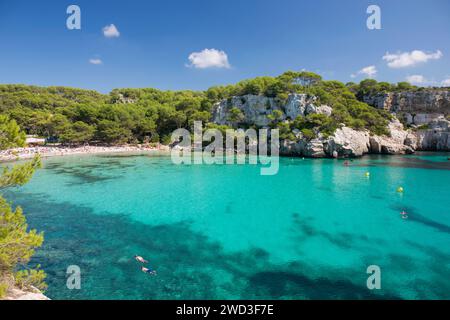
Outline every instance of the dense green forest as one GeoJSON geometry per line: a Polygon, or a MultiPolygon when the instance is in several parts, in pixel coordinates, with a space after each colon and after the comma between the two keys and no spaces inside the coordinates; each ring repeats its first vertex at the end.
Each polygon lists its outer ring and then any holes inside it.
{"type": "MultiPolygon", "coordinates": [[[[0,85],[0,113],[15,121],[27,133],[47,138],[51,141],[69,144],[77,144],[89,142],[98,142],[111,144],[128,143],[157,142],[168,143],[172,131],[178,128],[190,128],[195,120],[199,120],[211,127],[226,128],[210,123],[213,104],[221,100],[248,94],[259,95],[275,98],[281,103],[285,103],[290,93],[305,93],[317,96],[320,104],[326,104],[333,107],[332,118],[317,114],[298,118],[289,123],[276,121],[279,115],[273,114],[274,125],[280,128],[282,138],[292,138],[292,129],[299,129],[307,136],[313,137],[316,132],[331,134],[342,124],[358,129],[367,129],[376,134],[387,134],[386,126],[389,115],[383,111],[377,110],[358,100],[362,95],[382,92],[418,89],[406,83],[390,84],[367,79],[359,84],[351,83],[346,84],[336,81],[326,81],[314,73],[289,71],[277,77],[260,77],[242,81],[234,85],[220,86],[213,87],[205,91],[163,91],[155,89],[116,89],[105,95],[94,91],[60,87],[41,87],[21,85],[0,85]]],[[[239,109],[234,116],[239,119],[239,109]]]]}

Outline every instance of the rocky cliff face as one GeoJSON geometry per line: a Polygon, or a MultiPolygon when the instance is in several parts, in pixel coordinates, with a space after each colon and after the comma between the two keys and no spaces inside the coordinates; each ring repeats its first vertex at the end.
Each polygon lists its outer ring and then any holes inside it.
{"type": "MultiPolygon", "coordinates": [[[[450,96],[448,91],[437,91],[436,95],[428,96],[421,93],[423,92],[390,94],[374,97],[369,102],[374,106],[388,110],[397,115],[409,114],[413,117],[417,117],[419,111],[424,112],[419,119],[426,119],[429,129],[421,130],[405,130],[401,122],[396,118],[387,125],[391,136],[381,136],[371,135],[367,130],[359,131],[344,126],[340,128],[330,137],[323,137],[320,133],[317,138],[311,140],[304,137],[301,132],[295,131],[296,141],[286,140],[280,142],[280,155],[318,157],[358,157],[368,153],[381,154],[399,154],[412,153],[416,150],[450,150],[450,122],[444,118],[450,108],[450,96]]],[[[332,117],[332,108],[325,105],[318,105],[315,97],[304,94],[290,94],[285,104],[276,99],[261,96],[249,95],[229,99],[216,104],[213,111],[213,121],[218,124],[237,125],[230,120],[230,110],[234,107],[238,108],[243,114],[242,123],[264,127],[270,126],[271,121],[269,117],[275,110],[281,111],[281,121],[289,121],[301,116],[305,116],[312,113],[320,113],[332,117]]]]}
{"type": "Polygon", "coordinates": [[[406,144],[407,139],[416,139],[413,134],[403,129],[403,125],[396,119],[389,124],[390,137],[386,136],[373,136],[367,131],[358,131],[348,127],[344,127],[337,129],[333,136],[325,138],[321,137],[307,141],[298,133],[298,141],[292,141],[286,140],[281,142],[280,154],[320,158],[322,157],[347,158],[358,157],[368,153],[375,154],[398,154],[413,153],[415,149],[411,146],[406,144]]]}
{"type": "Polygon", "coordinates": [[[213,113],[213,122],[223,125],[232,125],[233,123],[230,118],[230,110],[235,107],[242,111],[244,118],[242,122],[249,124],[254,124],[261,127],[269,125],[270,121],[268,117],[275,110],[282,110],[280,108],[273,98],[263,97],[265,96],[248,95],[238,97],[234,97],[229,100],[225,100],[215,105],[213,113]]]}
{"type": "Polygon", "coordinates": [[[412,141],[412,146],[419,150],[430,151],[450,151],[450,121],[440,118],[430,122],[428,125],[429,129],[425,130],[418,130],[415,134],[415,145],[412,141]]]}
{"type": "Polygon", "coordinates": [[[417,127],[413,137],[408,138],[407,144],[418,150],[449,151],[450,128],[448,119],[450,114],[450,90],[442,89],[426,89],[424,90],[381,94],[363,97],[363,101],[377,108],[384,109],[396,114],[397,117],[413,127],[417,127]]]}
{"type": "Polygon", "coordinates": [[[267,117],[277,110],[282,112],[281,120],[293,120],[298,116],[305,116],[311,113],[323,113],[331,116],[332,109],[328,105],[316,106],[317,98],[304,94],[291,94],[285,104],[280,103],[277,99],[254,95],[247,95],[238,97],[234,97],[228,100],[224,100],[216,104],[213,109],[213,122],[223,125],[230,125],[234,124],[230,117],[230,110],[234,107],[240,109],[245,118],[240,122],[252,125],[256,125],[260,127],[264,127],[269,125],[272,121],[267,117]]]}
{"type": "Polygon", "coordinates": [[[402,92],[386,93],[365,96],[361,99],[368,104],[380,109],[384,109],[403,117],[408,124],[420,125],[429,123],[441,117],[447,117],[450,113],[450,90],[440,89],[425,89],[427,90],[402,92]]]}

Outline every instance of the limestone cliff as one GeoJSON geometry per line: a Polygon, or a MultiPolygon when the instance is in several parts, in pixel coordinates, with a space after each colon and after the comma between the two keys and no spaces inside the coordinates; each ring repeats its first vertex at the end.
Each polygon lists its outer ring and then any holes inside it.
{"type": "Polygon", "coordinates": [[[224,100],[213,106],[213,122],[222,125],[230,125],[234,124],[230,116],[230,110],[233,108],[239,108],[245,117],[239,122],[251,125],[262,127],[268,126],[272,121],[267,117],[272,114],[275,110],[282,111],[281,120],[292,120],[299,116],[305,116],[311,113],[321,113],[331,115],[332,110],[331,107],[324,105],[316,106],[316,97],[305,94],[290,94],[286,103],[281,103],[278,99],[255,95],[246,95],[224,100]]]}
{"type": "Polygon", "coordinates": [[[405,123],[414,128],[415,137],[406,142],[417,150],[450,151],[450,123],[448,120],[450,116],[450,90],[443,88],[441,89],[424,89],[404,92],[382,93],[374,95],[369,95],[362,97],[363,101],[377,108],[388,110],[394,114],[405,123]]]}
{"type": "Polygon", "coordinates": [[[280,145],[280,154],[318,158],[326,157],[341,158],[346,158],[359,157],[365,154],[398,154],[413,153],[415,149],[411,146],[404,143],[411,134],[404,130],[402,124],[397,120],[393,120],[389,125],[390,136],[384,136],[370,135],[369,131],[363,130],[358,131],[344,126],[336,130],[335,134],[327,138],[319,137],[311,140],[305,139],[299,132],[297,141],[283,140],[280,145]]]}
{"type": "Polygon", "coordinates": [[[400,92],[382,93],[374,95],[367,95],[361,98],[362,100],[373,107],[386,110],[396,114],[403,115],[409,124],[416,124],[418,125],[429,122],[440,116],[444,116],[445,117],[450,114],[450,90],[446,89],[424,89],[420,90],[400,92]]]}
{"type": "Polygon", "coordinates": [[[241,122],[244,122],[248,124],[254,124],[261,127],[269,125],[270,121],[268,117],[275,110],[279,110],[281,109],[274,99],[262,96],[249,95],[238,97],[233,97],[228,100],[224,100],[215,105],[213,112],[213,122],[223,125],[229,125],[233,124],[230,114],[230,110],[234,107],[242,111],[244,118],[241,122]]]}
{"type": "MultiPolygon", "coordinates": [[[[367,130],[355,130],[343,125],[335,131],[333,135],[325,137],[319,132],[315,139],[311,139],[303,136],[301,132],[294,130],[295,140],[283,140],[280,144],[280,154],[285,155],[312,157],[357,157],[368,153],[383,154],[397,154],[412,153],[416,150],[450,150],[450,122],[445,119],[450,108],[450,96],[448,91],[443,90],[427,95],[420,91],[416,93],[399,93],[382,95],[371,98],[370,102],[373,106],[389,110],[395,117],[388,125],[389,136],[383,136],[371,135],[367,130]],[[427,119],[426,123],[430,128],[414,128],[406,130],[395,115],[402,116],[406,114],[415,119],[427,119]]],[[[306,116],[312,113],[320,113],[331,117],[333,111],[331,107],[324,105],[318,105],[316,97],[305,94],[290,94],[284,103],[275,98],[253,95],[247,95],[224,100],[213,106],[213,122],[223,125],[237,125],[230,116],[230,110],[237,107],[242,113],[242,119],[238,122],[259,127],[266,127],[270,125],[272,120],[269,116],[275,111],[279,111],[279,121],[288,122],[300,116],[306,116]]]]}
{"type": "Polygon", "coordinates": [[[442,118],[439,118],[428,123],[428,129],[422,130],[418,130],[415,132],[415,136],[416,142],[412,144],[415,148],[419,150],[430,151],[450,151],[450,121],[442,118]]]}

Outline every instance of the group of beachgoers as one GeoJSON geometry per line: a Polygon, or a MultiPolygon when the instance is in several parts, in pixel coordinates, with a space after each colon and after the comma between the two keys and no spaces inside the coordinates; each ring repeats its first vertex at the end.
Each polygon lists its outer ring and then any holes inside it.
{"type": "Polygon", "coordinates": [[[107,153],[128,152],[144,151],[163,150],[165,146],[155,145],[157,146],[143,145],[133,145],[111,146],[98,146],[94,145],[72,146],[74,147],[68,146],[54,145],[56,146],[33,146],[21,148],[16,148],[0,151],[0,161],[9,161],[25,159],[29,159],[38,154],[43,157],[85,154],[107,153]]]}
{"type": "MultiPolygon", "coordinates": [[[[153,269],[149,267],[141,266],[141,271],[147,274],[151,275],[156,276],[157,274],[156,270],[153,270],[153,269]]],[[[137,262],[144,264],[148,264],[148,261],[141,256],[137,255],[134,256],[134,257],[137,262]]]]}

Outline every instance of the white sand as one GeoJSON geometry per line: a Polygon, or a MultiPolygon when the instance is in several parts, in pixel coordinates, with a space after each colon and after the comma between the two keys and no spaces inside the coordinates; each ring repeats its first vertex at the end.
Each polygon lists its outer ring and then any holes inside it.
{"type": "Polygon", "coordinates": [[[167,150],[168,147],[160,145],[156,147],[152,147],[141,145],[126,145],[122,146],[88,146],[74,147],[52,146],[41,146],[33,147],[17,148],[0,151],[0,161],[12,161],[33,158],[36,154],[40,154],[41,157],[60,156],[68,155],[87,154],[110,153],[139,152],[148,151],[167,150]]]}

